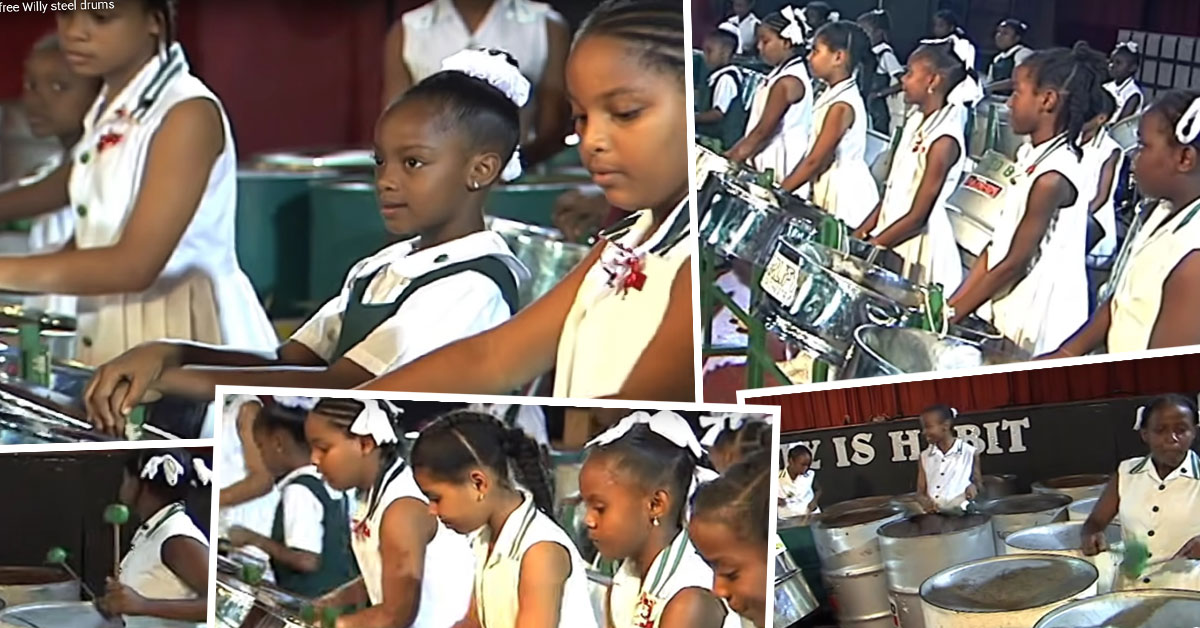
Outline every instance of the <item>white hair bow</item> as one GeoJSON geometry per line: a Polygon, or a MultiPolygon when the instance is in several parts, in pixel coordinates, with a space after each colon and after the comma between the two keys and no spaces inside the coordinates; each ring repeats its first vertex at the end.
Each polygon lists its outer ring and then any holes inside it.
{"type": "Polygon", "coordinates": [[[157,479],[160,468],[162,471],[167,484],[173,487],[177,485],[184,472],[184,468],[176,458],[169,454],[162,454],[162,455],[151,457],[145,464],[139,477],[149,480],[157,479]]]}
{"type": "Polygon", "coordinates": [[[701,427],[706,430],[704,435],[700,440],[701,445],[705,447],[712,447],[715,443],[719,435],[725,430],[739,430],[746,422],[746,416],[738,413],[721,413],[721,414],[701,416],[699,419],[701,427]]]}
{"type": "Polygon", "coordinates": [[[618,424],[597,436],[587,443],[587,447],[609,444],[624,436],[636,425],[645,424],[650,430],[679,447],[688,450],[698,459],[703,455],[700,444],[687,421],[679,414],[669,411],[660,411],[653,415],[643,411],[638,411],[622,419],[618,424]]]}
{"type": "Polygon", "coordinates": [[[1119,49],[1125,48],[1132,53],[1137,54],[1140,48],[1137,42],[1131,40],[1129,41],[1124,41],[1117,43],[1116,48],[1119,49]]]}
{"type": "Polygon", "coordinates": [[[724,31],[740,39],[740,32],[737,26],[730,22],[722,22],[718,27],[718,31],[724,31]]]}
{"type": "Polygon", "coordinates": [[[316,405],[318,400],[311,397],[297,397],[277,396],[273,398],[277,404],[285,408],[302,410],[308,412],[312,411],[316,405]]]}
{"type": "Polygon", "coordinates": [[[212,478],[212,472],[207,466],[203,459],[197,458],[193,458],[193,467],[197,477],[200,486],[207,486],[211,484],[212,478]]]}
{"type": "MultiPolygon", "coordinates": [[[[499,52],[479,49],[464,49],[443,60],[441,66],[442,70],[457,71],[484,81],[501,91],[518,107],[523,107],[529,100],[531,85],[527,78],[499,52]]],[[[513,181],[523,174],[519,148],[514,151],[500,177],[505,181],[513,181]]]]}
{"type": "Polygon", "coordinates": [[[1185,145],[1191,144],[1200,138],[1200,97],[1196,97],[1180,119],[1175,128],[1176,138],[1179,142],[1185,145]]]}
{"type": "Polygon", "coordinates": [[[361,400],[364,405],[364,409],[352,423],[349,430],[354,435],[371,437],[379,446],[398,442],[398,438],[390,418],[379,402],[375,400],[361,400]]]}
{"type": "Polygon", "coordinates": [[[806,17],[803,12],[791,6],[786,6],[781,9],[781,14],[787,19],[788,24],[780,33],[781,37],[795,45],[800,45],[804,43],[805,39],[805,31],[807,27],[806,17]]]}
{"type": "Polygon", "coordinates": [[[833,22],[840,21],[840,13],[836,11],[831,11],[828,15],[828,21],[833,22]]]}
{"type": "Polygon", "coordinates": [[[957,409],[958,408],[951,407],[950,409],[952,417],[957,418],[959,413],[957,409]]]}
{"type": "Polygon", "coordinates": [[[1139,406],[1136,412],[1135,422],[1133,427],[1134,431],[1142,429],[1144,422],[1144,417],[1146,409],[1146,406],[1139,406]]]}

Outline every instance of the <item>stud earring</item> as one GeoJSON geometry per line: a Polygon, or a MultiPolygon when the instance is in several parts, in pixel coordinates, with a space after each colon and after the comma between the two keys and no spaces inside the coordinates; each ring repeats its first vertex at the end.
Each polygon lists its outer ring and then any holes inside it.
{"type": "Polygon", "coordinates": [[[480,494],[477,494],[477,502],[481,502],[483,500],[484,496],[482,493],[478,493],[480,494]]]}
{"type": "Polygon", "coordinates": [[[652,525],[656,527],[660,526],[660,521],[658,517],[654,517],[653,519],[652,517],[652,525]]]}
{"type": "Polygon", "coordinates": [[[470,186],[472,190],[479,190],[480,186],[479,182],[477,181],[470,181],[470,186]]]}

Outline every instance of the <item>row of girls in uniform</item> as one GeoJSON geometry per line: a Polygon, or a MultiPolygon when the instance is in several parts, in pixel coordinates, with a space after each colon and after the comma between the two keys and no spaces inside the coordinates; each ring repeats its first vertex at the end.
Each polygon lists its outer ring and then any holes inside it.
{"type": "Polygon", "coordinates": [[[965,125],[983,91],[972,70],[975,52],[949,14],[938,13],[934,32],[944,37],[924,42],[911,55],[898,87],[910,109],[881,199],[875,193],[862,157],[866,130],[864,105],[854,77],[871,76],[870,41],[880,41],[887,22],[875,11],[860,19],[870,33],[849,22],[830,23],[815,32],[808,65],[804,64],[805,35],[790,8],[766,17],[758,27],[760,55],[775,68],[755,95],[747,133],[725,156],[774,173],[781,188],[800,193],[853,227],[857,236],[900,252],[909,278],[921,284],[941,283],[957,322],[973,314],[983,316],[1023,349],[1037,355],[1079,355],[1106,346],[1112,352],[1200,343],[1200,320],[1190,316],[1200,295],[1197,285],[1195,223],[1188,217],[1195,205],[1196,147],[1200,130],[1192,93],[1171,91],[1145,112],[1139,132],[1144,148],[1132,167],[1144,195],[1164,201],[1138,233],[1129,256],[1113,273],[1111,296],[1097,304],[1101,283],[1088,275],[1088,259],[1111,259],[1117,248],[1113,194],[1122,155],[1105,126],[1122,116],[1141,112],[1142,96],[1134,78],[1138,65],[1136,44],[1121,44],[1108,60],[1084,45],[1028,53],[1020,47],[1025,25],[1013,19],[1001,22],[996,39],[1006,46],[989,67],[992,88],[1009,88],[1012,132],[1031,137],[1007,183],[1009,200],[990,244],[972,268],[964,268],[944,204],[967,167],[965,125]],[[809,72],[830,86],[814,101],[809,72]]]}
{"type": "Polygon", "coordinates": [[[587,566],[573,542],[553,519],[553,499],[540,448],[521,429],[509,428],[492,415],[463,410],[450,411],[425,426],[408,456],[401,454],[396,431],[430,417],[406,412],[408,405],[369,400],[321,399],[307,411],[264,411],[254,429],[267,466],[283,488],[270,538],[235,526],[229,536],[234,545],[258,547],[270,556],[275,582],[322,605],[367,607],[339,619],[338,627],[382,626],[512,628],[519,626],[717,627],[764,626],[770,458],[762,447],[731,446],[735,438],[724,438],[709,451],[713,462],[722,461],[722,476],[697,465],[704,454],[688,422],[674,413],[635,413],[589,442],[579,482],[588,534],[602,556],[620,562],[604,607],[595,609],[589,593],[587,566]],[[356,494],[348,521],[344,495],[356,494]],[[461,577],[473,565],[474,579],[461,577]]]}
{"type": "Polygon", "coordinates": [[[0,194],[0,218],[71,215],[70,233],[35,255],[0,259],[0,291],[89,296],[80,303],[80,359],[99,370],[88,395],[89,414],[102,426],[117,432],[126,412],[149,389],[210,400],[218,383],[354,388],[386,374],[377,387],[436,392],[508,393],[556,367],[557,396],[693,400],[690,266],[688,192],[682,8],[663,1],[610,0],[594,10],[575,38],[566,71],[582,160],[613,205],[631,211],[552,292],[514,318],[519,285],[530,275],[499,236],[484,229],[483,202],[493,185],[519,175],[520,110],[531,90],[515,59],[501,51],[466,50],[445,60],[443,71],[420,81],[388,106],[376,124],[376,190],[386,228],[415,236],[356,263],[342,288],[282,347],[237,262],[233,244],[237,161],[231,125],[218,97],[191,72],[176,33],[174,1],[139,0],[104,9],[59,12],[54,75],[39,74],[49,53],[39,49],[28,63],[26,91],[46,102],[47,129],[65,142],[61,165],[0,194]]]}

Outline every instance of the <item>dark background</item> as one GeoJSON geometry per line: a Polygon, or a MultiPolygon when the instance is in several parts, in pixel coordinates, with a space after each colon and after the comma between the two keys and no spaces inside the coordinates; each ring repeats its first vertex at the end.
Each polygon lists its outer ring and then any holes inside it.
{"type": "MultiPolygon", "coordinates": [[[[137,451],[105,451],[100,452],[44,453],[18,453],[0,454],[0,503],[4,504],[0,518],[0,566],[37,566],[42,564],[48,550],[54,546],[63,546],[70,554],[69,563],[96,592],[103,592],[105,579],[113,569],[112,527],[103,522],[103,509],[116,501],[125,459],[137,451]]],[[[189,513],[200,528],[207,532],[210,522],[211,490],[195,491],[187,503],[189,513]]],[[[122,527],[122,554],[126,551],[137,525],[132,523],[122,527]]],[[[212,449],[188,450],[206,459],[211,469],[212,449]]]]}

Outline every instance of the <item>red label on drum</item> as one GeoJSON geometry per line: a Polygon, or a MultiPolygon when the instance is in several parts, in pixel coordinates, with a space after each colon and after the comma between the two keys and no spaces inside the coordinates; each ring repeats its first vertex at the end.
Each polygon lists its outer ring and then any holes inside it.
{"type": "Polygon", "coordinates": [[[893,620],[893,625],[898,628],[901,626],[900,621],[897,604],[894,599],[889,596],[889,604],[893,620]]]}
{"type": "Polygon", "coordinates": [[[982,194],[990,198],[995,199],[1003,192],[1004,188],[998,183],[982,177],[976,174],[969,174],[961,186],[982,194]]]}

